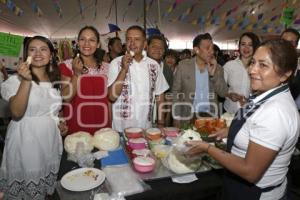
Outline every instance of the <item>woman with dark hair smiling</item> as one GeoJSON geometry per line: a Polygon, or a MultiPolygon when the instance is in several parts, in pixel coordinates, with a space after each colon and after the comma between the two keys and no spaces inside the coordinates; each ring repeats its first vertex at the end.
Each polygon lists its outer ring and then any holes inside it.
{"type": "Polygon", "coordinates": [[[229,87],[229,90],[224,103],[224,109],[230,113],[234,113],[244,104],[250,93],[250,79],[247,73],[247,69],[250,61],[254,53],[260,42],[258,36],[251,32],[244,32],[240,37],[238,45],[239,49],[240,56],[234,60],[227,62],[224,66],[224,78],[229,87]]]}
{"type": "Polygon", "coordinates": [[[12,115],[12,119],[8,127],[6,136],[4,152],[0,172],[0,191],[4,192],[4,199],[44,200],[46,196],[53,193],[55,188],[56,179],[59,167],[62,150],[62,144],[58,121],[58,113],[61,107],[61,99],[58,81],[60,80],[59,70],[56,61],[56,57],[53,46],[49,40],[41,36],[35,36],[27,41],[24,51],[27,61],[20,64],[17,70],[18,74],[12,76],[1,85],[1,94],[4,99],[9,101],[9,105],[12,115]]]}
{"type": "Polygon", "coordinates": [[[196,155],[203,152],[207,153],[227,169],[224,186],[225,190],[224,199],[235,200],[281,200],[286,199],[285,192],[287,185],[287,180],[286,176],[291,158],[299,135],[300,125],[299,115],[294,101],[292,97],[287,83],[294,73],[297,66],[297,54],[294,48],[289,42],[282,40],[272,40],[265,42],[256,50],[249,67],[250,85],[256,96],[253,96],[252,100],[238,111],[230,127],[216,131],[211,137],[223,138],[227,136],[227,152],[219,149],[205,142],[199,141],[191,141],[186,144],[191,147],[187,154],[190,155],[196,155]]]}
{"type": "Polygon", "coordinates": [[[107,96],[107,88],[106,81],[107,83],[108,63],[103,62],[99,52],[100,44],[100,35],[96,28],[92,26],[85,26],[79,31],[78,38],[78,46],[79,52],[74,59],[67,60],[60,64],[61,77],[62,83],[62,95],[65,102],[63,113],[69,128],[69,134],[80,131],[86,131],[93,135],[95,131],[99,130],[101,128],[111,126],[109,102],[107,96]]]}

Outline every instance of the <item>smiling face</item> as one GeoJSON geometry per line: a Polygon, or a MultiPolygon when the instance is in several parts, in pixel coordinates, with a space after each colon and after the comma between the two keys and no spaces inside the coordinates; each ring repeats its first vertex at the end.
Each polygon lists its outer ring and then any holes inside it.
{"type": "Polygon", "coordinates": [[[249,72],[251,83],[251,87],[252,89],[260,94],[276,87],[287,80],[290,75],[291,72],[288,72],[282,75],[281,76],[278,72],[278,66],[275,65],[272,60],[271,57],[269,49],[265,46],[260,46],[256,51],[253,57],[249,67],[249,72]]]}
{"type": "Polygon", "coordinates": [[[93,30],[89,29],[86,29],[82,31],[78,38],[78,43],[79,49],[81,54],[85,56],[90,56],[94,54],[96,50],[96,49],[100,47],[100,42],[97,37],[93,30]]]}
{"type": "Polygon", "coordinates": [[[27,52],[28,56],[32,56],[32,60],[31,65],[34,67],[42,67],[47,65],[48,64],[49,64],[51,57],[51,53],[47,43],[37,39],[34,39],[29,43],[27,52]]]}
{"type": "Polygon", "coordinates": [[[242,58],[246,58],[246,59],[251,57],[253,54],[253,46],[251,38],[247,37],[249,36],[246,36],[246,35],[242,37],[239,45],[239,50],[242,58]]]}
{"type": "Polygon", "coordinates": [[[158,39],[152,39],[151,43],[149,44],[147,48],[147,52],[149,56],[150,57],[159,62],[161,61],[165,52],[165,49],[164,42],[158,39]]]}

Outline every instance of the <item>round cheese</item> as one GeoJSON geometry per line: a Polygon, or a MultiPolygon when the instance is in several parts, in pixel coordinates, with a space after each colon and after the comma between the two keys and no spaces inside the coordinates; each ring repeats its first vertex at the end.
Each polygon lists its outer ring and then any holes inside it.
{"type": "Polygon", "coordinates": [[[100,150],[111,151],[112,151],[118,148],[120,143],[120,138],[119,133],[110,128],[103,128],[97,131],[96,131],[93,137],[93,145],[100,150]]]}

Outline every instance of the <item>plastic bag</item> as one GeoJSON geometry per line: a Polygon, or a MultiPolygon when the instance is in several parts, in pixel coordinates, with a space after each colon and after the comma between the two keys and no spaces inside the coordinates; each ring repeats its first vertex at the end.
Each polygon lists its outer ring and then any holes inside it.
{"type": "Polygon", "coordinates": [[[94,162],[95,158],[91,152],[89,151],[84,150],[84,144],[82,142],[78,142],[76,145],[76,149],[74,154],[68,154],[68,160],[70,160],[76,162],[81,167],[94,167],[94,162]]]}
{"type": "Polygon", "coordinates": [[[125,196],[132,195],[134,194],[143,192],[152,188],[148,185],[137,176],[128,164],[123,164],[125,165],[120,165],[108,166],[102,169],[105,173],[106,177],[108,183],[107,188],[109,192],[111,197],[116,199],[121,198],[125,196]]]}

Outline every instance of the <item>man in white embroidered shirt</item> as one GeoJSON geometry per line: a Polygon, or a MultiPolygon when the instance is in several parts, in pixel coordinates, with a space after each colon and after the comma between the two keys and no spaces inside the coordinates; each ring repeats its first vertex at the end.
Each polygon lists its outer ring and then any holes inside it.
{"type": "Polygon", "coordinates": [[[127,50],[126,55],[115,58],[110,64],[108,76],[108,91],[109,99],[113,102],[112,115],[112,128],[122,133],[126,127],[136,127],[147,128],[151,127],[153,104],[155,96],[159,96],[157,103],[159,108],[158,113],[158,125],[162,125],[164,123],[162,115],[163,93],[169,88],[158,63],[152,59],[146,56],[144,49],[147,44],[145,31],[139,26],[130,26],[126,32],[126,46],[127,50]]]}

